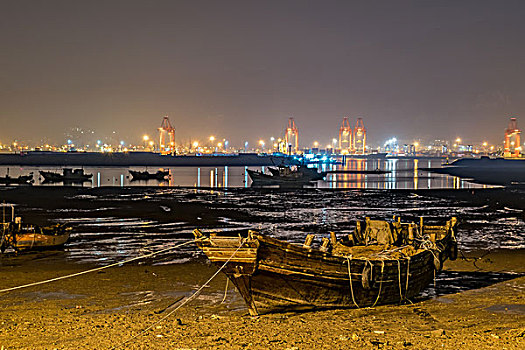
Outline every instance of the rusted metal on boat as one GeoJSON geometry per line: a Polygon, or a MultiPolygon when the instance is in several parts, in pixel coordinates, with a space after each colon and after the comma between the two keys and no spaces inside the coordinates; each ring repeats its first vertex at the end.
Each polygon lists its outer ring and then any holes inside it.
{"type": "Polygon", "coordinates": [[[194,230],[197,245],[207,255],[211,262],[221,266],[228,261],[223,271],[236,287],[246,303],[251,315],[282,311],[292,311],[334,308],[369,307],[384,304],[401,303],[420,294],[432,281],[446,259],[450,257],[457,243],[455,233],[458,220],[454,217],[442,225],[428,225],[412,223],[402,223],[398,218],[392,222],[367,219],[358,223],[354,232],[340,240],[333,236],[322,241],[321,247],[313,247],[311,243],[313,236],[308,234],[305,244],[295,244],[279,240],[250,230],[235,237],[214,233],[208,235],[198,230],[194,230]]]}

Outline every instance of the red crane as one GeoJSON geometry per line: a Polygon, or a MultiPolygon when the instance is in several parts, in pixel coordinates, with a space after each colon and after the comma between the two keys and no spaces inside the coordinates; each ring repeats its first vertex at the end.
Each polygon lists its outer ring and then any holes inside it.
{"type": "Polygon", "coordinates": [[[356,124],[354,128],[353,149],[356,154],[365,154],[366,144],[366,129],[363,122],[362,118],[358,118],[356,122],[356,124]]]}
{"type": "Polygon", "coordinates": [[[286,153],[291,154],[296,153],[298,150],[298,139],[299,135],[298,130],[292,117],[290,117],[288,123],[288,125],[285,131],[285,135],[286,153]]]}
{"type": "Polygon", "coordinates": [[[167,115],[163,119],[161,126],[158,130],[159,130],[159,145],[161,154],[171,154],[175,153],[175,130],[172,126],[167,115]],[[169,139],[169,143],[166,143],[167,139],[167,134],[169,139]]]}
{"type": "Polygon", "coordinates": [[[520,139],[521,130],[517,127],[517,119],[511,117],[507,129],[505,130],[504,153],[504,157],[519,157],[521,148],[520,139]]]}
{"type": "Polygon", "coordinates": [[[352,140],[352,129],[350,125],[347,117],[344,117],[343,120],[339,133],[339,148],[341,153],[350,153],[352,150],[353,145],[352,140]]]}

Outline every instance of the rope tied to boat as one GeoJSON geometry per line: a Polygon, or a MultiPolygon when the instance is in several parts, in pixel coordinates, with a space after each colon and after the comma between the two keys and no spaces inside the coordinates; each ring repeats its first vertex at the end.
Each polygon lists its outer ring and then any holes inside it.
{"type": "Polygon", "coordinates": [[[226,280],[226,284],[223,298],[221,302],[222,305],[225,301],[227,296],[228,289],[229,279],[227,276],[226,280]]]}
{"type": "Polygon", "coordinates": [[[377,297],[375,301],[371,307],[375,307],[380,298],[382,289],[382,285],[384,277],[384,268],[385,264],[384,260],[381,260],[382,263],[381,268],[381,276],[379,289],[377,297]]]}
{"type": "Polygon", "coordinates": [[[405,294],[405,298],[403,299],[407,300],[412,304],[411,300],[406,297],[408,292],[409,282],[410,268],[410,264],[411,258],[409,257],[407,257],[407,270],[406,279],[405,294]]]}
{"type": "Polygon", "coordinates": [[[349,281],[351,294],[352,300],[354,304],[357,308],[360,308],[356,301],[355,300],[353,289],[351,273],[351,263],[352,255],[346,257],[348,263],[348,267],[349,281]]]}
{"type": "Polygon", "coordinates": [[[43,284],[74,277],[82,275],[89,273],[98,271],[112,267],[117,266],[134,261],[154,256],[167,251],[179,248],[183,246],[187,245],[196,241],[204,239],[205,238],[200,238],[193,240],[193,239],[183,243],[151,253],[126,260],[108,265],[103,266],[67,275],[27,284],[8,288],[0,290],[0,293],[2,293],[24,288],[30,287],[43,284]]]}
{"type": "Polygon", "coordinates": [[[188,297],[180,304],[178,306],[163,317],[146,328],[139,333],[114,346],[109,349],[113,350],[118,348],[136,338],[142,335],[155,326],[166,319],[178,310],[183,306],[192,300],[213,280],[226,266],[235,255],[241,248],[247,240],[247,237],[241,240],[239,247],[238,247],[233,253],[214,274],[201,286],[192,294],[188,297]]]}
{"type": "Polygon", "coordinates": [[[396,259],[398,270],[398,280],[399,288],[400,298],[400,302],[404,301],[403,300],[402,288],[401,283],[401,266],[399,259],[396,259]]]}

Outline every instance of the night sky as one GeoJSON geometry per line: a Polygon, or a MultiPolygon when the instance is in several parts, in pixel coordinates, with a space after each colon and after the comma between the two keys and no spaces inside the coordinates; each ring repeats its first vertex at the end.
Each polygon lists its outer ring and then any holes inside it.
{"type": "Polygon", "coordinates": [[[98,138],[111,135],[127,142],[137,142],[145,132],[153,136],[164,115],[168,114],[177,131],[177,141],[203,140],[212,134],[235,145],[281,135],[289,117],[294,116],[300,132],[300,145],[309,147],[315,139],[324,144],[337,135],[343,117],[347,115],[353,124],[360,115],[364,120],[370,143],[379,145],[392,135],[408,142],[417,139],[453,139],[460,136],[466,142],[502,142],[509,116],[517,116],[519,125],[525,127],[525,1],[437,1],[174,1],[49,1],[0,0],[0,142],[6,143],[14,140],[64,142],[64,133],[73,126],[95,130],[98,138]]]}

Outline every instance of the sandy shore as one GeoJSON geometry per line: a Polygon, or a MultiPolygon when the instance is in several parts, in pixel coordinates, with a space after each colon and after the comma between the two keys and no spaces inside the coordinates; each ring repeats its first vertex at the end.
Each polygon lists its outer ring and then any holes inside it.
{"type": "MultiPolygon", "coordinates": [[[[512,251],[499,251],[488,254],[474,252],[455,262],[446,262],[445,271],[488,273],[495,271],[506,274],[502,282],[473,285],[471,289],[459,293],[447,294],[406,305],[395,305],[361,309],[327,310],[313,312],[270,314],[254,318],[249,316],[241,298],[230,285],[225,302],[221,304],[226,284],[225,275],[219,274],[199,296],[145,333],[120,347],[128,349],[222,349],[230,348],[277,349],[347,348],[426,349],[522,349],[525,345],[525,281],[524,272],[525,250],[512,251]]],[[[165,316],[178,305],[173,303],[188,295],[207,280],[217,269],[203,260],[185,264],[157,266],[122,266],[44,285],[1,294],[0,303],[0,345],[7,349],[108,349],[139,333],[165,316]]],[[[59,267],[53,259],[36,259],[22,263],[15,257],[1,260],[2,287],[14,286],[80,271],[91,267],[80,263],[59,267]]]]}

